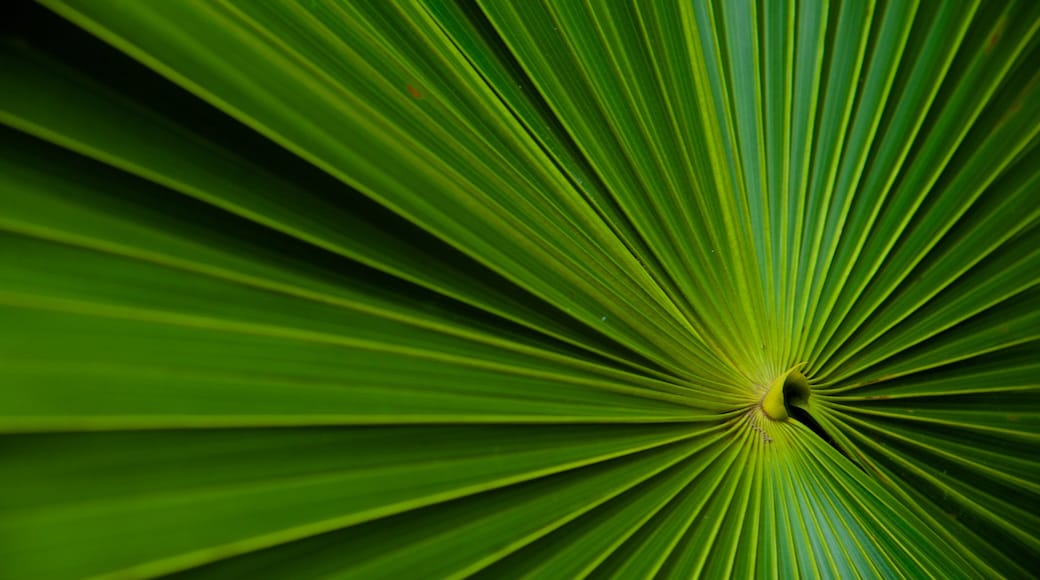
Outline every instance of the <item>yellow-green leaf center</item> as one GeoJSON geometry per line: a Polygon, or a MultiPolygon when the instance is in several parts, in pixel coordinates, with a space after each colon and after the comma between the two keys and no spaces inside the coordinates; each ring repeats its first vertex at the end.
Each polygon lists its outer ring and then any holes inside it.
{"type": "Polygon", "coordinates": [[[785,421],[789,417],[788,405],[800,405],[808,401],[810,394],[808,381],[796,366],[777,377],[772,383],[761,402],[762,409],[768,417],[776,421],[785,421]]]}

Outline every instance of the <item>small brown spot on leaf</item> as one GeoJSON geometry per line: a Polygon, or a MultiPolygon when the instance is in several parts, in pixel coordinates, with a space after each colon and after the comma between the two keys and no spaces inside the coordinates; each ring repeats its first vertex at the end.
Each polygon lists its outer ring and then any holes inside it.
{"type": "Polygon", "coordinates": [[[984,52],[989,55],[992,52],[1000,38],[1007,24],[1007,18],[1002,18],[998,24],[997,27],[990,36],[985,47],[984,52]]]}
{"type": "Polygon", "coordinates": [[[407,90],[411,96],[415,99],[424,99],[423,95],[418,89],[410,84],[406,86],[407,90]]]}

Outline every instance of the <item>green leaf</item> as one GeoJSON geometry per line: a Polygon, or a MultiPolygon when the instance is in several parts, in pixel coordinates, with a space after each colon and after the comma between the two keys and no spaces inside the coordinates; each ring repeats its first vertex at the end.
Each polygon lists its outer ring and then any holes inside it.
{"type": "Polygon", "coordinates": [[[253,577],[1026,577],[1040,566],[1040,333],[1040,98],[1040,4],[1033,2],[668,2],[429,0],[338,2],[321,0],[113,2],[18,0],[0,38],[0,496],[0,578],[253,577]]]}

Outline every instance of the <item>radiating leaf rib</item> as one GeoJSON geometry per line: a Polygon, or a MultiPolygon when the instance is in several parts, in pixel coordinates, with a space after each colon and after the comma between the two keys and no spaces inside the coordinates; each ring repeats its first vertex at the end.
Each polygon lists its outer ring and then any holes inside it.
{"type": "MultiPolygon", "coordinates": [[[[388,133],[383,143],[397,153],[393,157],[403,152],[401,143],[413,142],[416,148],[430,147],[425,142],[416,141],[421,135],[405,135],[396,130],[385,126],[378,130],[372,127],[373,119],[381,118],[371,112],[366,118],[343,104],[330,105],[331,99],[350,99],[351,93],[332,85],[336,81],[323,74],[319,77],[305,76],[316,71],[311,65],[304,69],[297,69],[289,77],[301,80],[285,82],[303,82],[304,77],[315,92],[308,98],[314,102],[308,105],[299,104],[291,113],[284,105],[278,105],[278,116],[269,116],[276,111],[272,101],[260,101],[241,92],[245,84],[263,86],[262,92],[253,95],[269,94],[273,97],[285,91],[275,85],[275,79],[256,77],[244,78],[241,72],[229,75],[213,70],[206,72],[205,81],[199,80],[190,82],[206,82],[208,87],[226,86],[229,95],[234,94],[243,100],[237,102],[263,112],[268,123],[277,123],[277,131],[283,135],[294,135],[307,145],[308,150],[330,152],[353,166],[355,162],[349,160],[362,151],[366,159],[375,160],[380,151],[370,143],[365,143],[365,149],[336,149],[333,143],[357,134],[359,129],[368,135],[375,131],[388,133]],[[355,129],[345,127],[333,138],[326,130],[318,130],[316,121],[312,120],[314,112],[307,113],[307,120],[302,120],[300,111],[314,111],[328,110],[346,123],[359,123],[359,127],[355,129]],[[354,150],[354,154],[343,158],[342,151],[354,150]],[[209,83],[215,78],[224,79],[214,84],[209,83]],[[391,145],[390,138],[396,139],[396,144],[391,145]],[[321,88],[313,83],[322,82],[321,88]],[[289,122],[290,117],[297,120],[289,122]]],[[[507,256],[501,248],[519,243],[526,249],[519,250],[518,256],[524,256],[532,252],[540,256],[537,262],[530,262],[516,271],[534,268],[543,271],[528,280],[536,286],[548,289],[556,302],[565,301],[559,291],[561,284],[549,285],[549,281],[563,275],[572,279],[584,293],[589,289],[588,282],[592,277],[578,278],[574,274],[585,270],[588,266],[572,262],[568,268],[551,275],[544,269],[548,264],[549,256],[557,252],[539,240],[544,239],[545,233],[538,236],[522,236],[516,228],[530,227],[519,220],[527,214],[510,213],[507,217],[503,203],[508,199],[498,196],[494,199],[477,197],[461,197],[457,194],[452,195],[450,203],[456,204],[464,214],[449,216],[442,208],[434,208],[425,198],[420,199],[402,189],[402,185],[390,185],[390,176],[386,169],[373,168],[368,174],[378,182],[387,184],[391,188],[384,191],[399,191],[403,196],[392,203],[397,211],[406,215],[411,212],[404,207],[396,207],[400,203],[410,205],[428,219],[433,219],[439,226],[427,221],[423,227],[436,232],[443,228],[453,230],[464,236],[455,243],[474,244],[492,251],[484,257],[493,268],[499,269],[510,263],[518,265],[517,258],[507,256]],[[481,241],[477,241],[472,232],[462,233],[457,224],[459,219],[477,220],[492,227],[485,226],[481,241]],[[512,237],[514,242],[506,242],[506,246],[491,240],[502,239],[502,236],[512,237]],[[522,243],[514,234],[524,237],[522,243]],[[470,218],[460,218],[466,214],[470,218]]],[[[196,55],[187,61],[183,58],[191,54],[172,47],[182,46],[188,39],[176,35],[184,33],[174,31],[168,36],[141,37],[139,28],[129,33],[139,42],[147,42],[162,54],[179,60],[177,67],[189,68],[195,73],[201,73],[199,66],[209,67],[218,63],[198,61],[196,55]],[[171,42],[177,44],[162,44],[158,41],[171,42]]],[[[202,27],[218,24],[224,26],[248,26],[248,21],[235,20],[240,16],[210,12],[196,13],[178,5],[163,5],[162,10],[177,10],[163,15],[166,21],[184,18],[202,27]]],[[[625,312],[617,309],[617,305],[626,303],[636,295],[629,293],[627,298],[616,293],[618,288],[624,289],[632,287],[624,284],[608,291],[616,296],[613,303],[606,307],[605,313],[601,310],[589,311],[585,304],[577,303],[573,306],[576,314],[583,313],[584,320],[594,320],[607,314],[616,326],[629,317],[625,312]]],[[[269,61],[284,62],[288,58],[302,58],[297,55],[287,54],[265,47],[262,51],[258,45],[249,47],[234,43],[233,36],[227,36],[227,50],[241,58],[264,58],[269,61]]],[[[415,179],[406,186],[412,190],[443,191],[448,186],[444,172],[434,175],[427,170],[408,174],[415,179]]],[[[299,151],[303,157],[336,175],[342,175],[343,171],[329,166],[330,161],[320,161],[314,156],[323,154],[299,151]]],[[[466,183],[472,183],[456,173],[453,190],[475,192],[466,183]]],[[[674,325],[670,320],[660,319],[656,335],[647,335],[653,338],[674,325]]],[[[126,19],[133,17],[145,19],[153,17],[142,14],[125,13],[121,27],[130,26],[126,19]]],[[[499,187],[489,188],[504,194],[512,189],[499,182],[499,187]]],[[[374,183],[367,186],[352,178],[348,182],[360,184],[362,191],[374,187],[374,183]]],[[[371,105],[356,102],[357,111],[368,110],[371,105]]],[[[660,306],[651,306],[650,310],[642,310],[644,319],[660,306]]],[[[162,71],[169,71],[169,65],[155,63],[162,71]]],[[[115,42],[120,42],[112,33],[105,34],[115,42]]],[[[153,6],[141,9],[149,12],[160,8],[153,6]]],[[[290,149],[298,150],[302,145],[291,145],[290,149]]],[[[157,32],[165,35],[166,29],[160,27],[157,32]]],[[[357,59],[357,65],[364,68],[363,61],[357,59]]],[[[477,180],[490,179],[486,173],[477,180]]],[[[191,34],[199,34],[199,30],[193,30],[191,34]]],[[[397,116],[402,113],[392,109],[397,116]]],[[[286,99],[284,95],[276,98],[286,99]]]]}
{"type": "Polygon", "coordinates": [[[668,558],[682,539],[687,537],[697,515],[719,490],[722,477],[738,448],[733,445],[714,445],[697,463],[701,471],[693,482],[663,510],[651,520],[655,524],[645,526],[632,537],[610,558],[594,571],[593,576],[604,576],[618,578],[653,575],[660,573],[668,558]]]}
{"type": "MultiPolygon", "coordinates": [[[[839,190],[833,187],[840,161],[846,153],[846,133],[853,106],[858,100],[858,81],[871,28],[874,9],[870,3],[849,2],[841,6],[833,29],[834,40],[833,49],[835,56],[829,58],[829,69],[824,80],[824,98],[821,109],[817,112],[818,136],[814,142],[813,168],[804,191],[808,201],[806,210],[809,215],[819,216],[814,227],[806,227],[803,234],[801,259],[798,264],[799,284],[803,307],[799,316],[807,328],[812,328],[814,320],[811,305],[817,303],[822,280],[826,279],[829,259],[829,252],[824,245],[829,223],[834,213],[845,213],[846,201],[853,197],[845,190],[839,190]],[[817,272],[817,266],[822,266],[823,272],[817,272]]],[[[808,350],[803,338],[798,344],[798,351],[808,350]]]]}
{"type": "MultiPolygon", "coordinates": [[[[365,525],[308,540],[310,550],[325,556],[313,560],[316,568],[332,566],[337,574],[355,577],[403,573],[420,565],[427,569],[431,558],[427,550],[452,556],[440,559],[437,565],[438,575],[457,576],[470,574],[541,537],[670,465],[690,451],[691,445],[674,445],[668,448],[535,481],[523,486],[516,486],[419,511],[407,513],[390,520],[377,520],[365,525]],[[480,550],[481,538],[496,537],[496,551],[480,550]],[[386,550],[387,541],[393,539],[398,548],[386,550]],[[402,536],[402,522],[409,531],[402,536]]],[[[219,576],[255,565],[246,558],[216,564],[210,573],[219,576]]],[[[269,565],[276,567],[288,562],[278,551],[291,553],[305,545],[287,544],[263,555],[269,565]]]]}
{"type": "MultiPolygon", "coordinates": [[[[891,231],[902,235],[890,239],[901,241],[897,246],[888,240],[887,245],[895,251],[891,256],[888,249],[881,251],[887,262],[878,279],[872,280],[871,291],[859,299],[867,302],[860,310],[864,314],[872,311],[894,287],[969,207],[971,203],[984,189],[1017,155],[1016,150],[1031,142],[1035,127],[1019,125],[1016,137],[1010,128],[1003,138],[989,140],[990,146],[1003,149],[1007,153],[999,163],[993,163],[989,154],[972,155],[973,162],[980,164],[969,172],[963,169],[957,177],[953,177],[948,187],[937,192],[925,203],[942,170],[954,154],[972,126],[971,121],[979,114],[1010,68],[986,68],[977,56],[953,87],[939,96],[940,102],[931,109],[934,130],[927,135],[917,154],[914,166],[909,169],[899,187],[904,191],[914,191],[917,195],[896,193],[896,199],[916,200],[901,207],[902,214],[893,214],[890,223],[879,227],[895,227],[891,231]],[[924,214],[909,227],[909,217],[920,211],[924,214]],[[952,214],[952,219],[938,217],[952,214]],[[983,165],[990,171],[979,171],[983,165]],[[979,85],[986,87],[980,94],[979,85]],[[977,186],[968,186],[973,180],[977,186]]],[[[1036,28],[1025,33],[1019,45],[1009,49],[1015,52],[1024,50],[1036,28]]],[[[846,321],[842,328],[855,329],[860,323],[846,321]]],[[[1034,22],[1036,18],[1024,18],[1025,22],[1034,22]]]]}
{"type": "MultiPolygon", "coordinates": [[[[606,559],[624,542],[669,502],[698,475],[700,468],[693,454],[668,469],[593,511],[540,539],[537,544],[528,547],[482,571],[477,577],[495,578],[527,576],[560,577],[584,577],[606,559]],[[561,545],[561,540],[565,540],[566,545],[561,545]]],[[[703,449],[698,449],[697,454],[703,454],[703,449]]]]}
{"type": "MultiPolygon", "coordinates": [[[[870,61],[863,64],[866,68],[859,82],[859,93],[855,100],[855,110],[838,175],[834,184],[835,195],[843,201],[827,214],[827,232],[825,249],[821,251],[826,274],[812,284],[812,290],[820,293],[809,303],[817,305],[813,320],[824,320],[834,306],[838,293],[825,291],[831,280],[843,283],[856,262],[851,260],[843,263],[832,261],[845,236],[845,229],[850,220],[851,210],[856,200],[856,187],[862,178],[878,127],[882,121],[886,102],[906,46],[918,6],[916,2],[889,3],[876,21],[874,35],[864,57],[870,61]],[[838,267],[837,275],[829,273],[832,267],[838,267]]],[[[819,347],[813,345],[813,352],[819,347]]]]}
{"type": "MultiPolygon", "coordinates": [[[[861,433],[851,432],[856,441],[863,441],[862,450],[871,455],[872,470],[881,477],[881,481],[896,495],[907,501],[914,513],[925,521],[930,523],[930,529],[944,536],[954,545],[959,545],[956,551],[974,562],[974,567],[983,570],[998,567],[1020,568],[1020,564],[1012,564],[1012,560],[993,551],[992,546],[986,546],[975,530],[965,527],[958,516],[968,515],[970,512],[960,514],[949,510],[950,504],[937,501],[938,495],[933,495],[934,490],[930,483],[924,488],[933,491],[927,495],[907,485],[907,472],[902,468],[898,471],[891,471],[888,451],[871,439],[864,438],[861,433]]],[[[921,486],[927,480],[915,480],[915,485],[921,486]]]]}
{"type": "Polygon", "coordinates": [[[592,377],[575,381],[533,370],[533,374],[492,366],[439,357],[416,359],[417,354],[356,344],[351,346],[335,341],[284,340],[268,335],[236,332],[214,333],[186,327],[156,328],[146,323],[57,315],[49,319],[34,313],[5,310],[5,318],[13,323],[35,319],[38,333],[24,334],[17,343],[4,341],[5,351],[25,361],[8,368],[27,385],[37,385],[36,389],[4,394],[11,424],[18,425],[19,416],[52,424],[72,411],[102,417],[162,415],[165,409],[172,417],[197,413],[216,421],[233,415],[276,418],[280,415],[304,420],[301,414],[336,417],[343,421],[381,422],[393,417],[416,422],[443,415],[443,420],[481,421],[480,414],[513,416],[536,421],[538,407],[558,421],[585,416],[596,407],[611,416],[643,414],[642,409],[673,421],[696,417],[679,391],[670,394],[592,377]],[[66,362],[63,369],[47,367],[34,351],[48,341],[74,349],[80,355],[66,362]],[[126,362],[112,361],[109,344],[96,342],[97,332],[134,337],[137,344],[124,346],[126,362]],[[196,363],[172,378],[162,372],[182,356],[194,357],[196,363]],[[72,396],[87,385],[94,386],[94,399],[72,396]],[[265,390],[266,396],[253,401],[247,394],[250,387],[265,390]],[[397,410],[389,401],[380,401],[380,394],[408,403],[397,410]],[[130,373],[123,379],[109,377],[122,368],[130,373]],[[207,400],[198,397],[208,391],[212,394],[207,412],[207,400]],[[503,397],[492,414],[495,397],[503,397]],[[161,386],[163,397],[153,394],[161,386]],[[265,362],[268,353],[278,354],[265,362]],[[215,348],[222,356],[211,356],[215,348]]]}
{"type": "MultiPolygon", "coordinates": [[[[642,428],[608,437],[603,430],[579,443],[574,429],[560,428],[555,434],[542,428],[525,436],[514,429],[477,427],[433,430],[416,427],[389,427],[365,431],[338,431],[312,437],[317,455],[340,464],[331,470],[302,454],[305,449],[284,431],[249,432],[199,433],[194,436],[201,441],[228,441],[232,447],[183,447],[188,440],[183,434],[160,432],[148,438],[127,434],[99,434],[78,444],[81,449],[120,449],[119,444],[98,445],[95,441],[122,437],[127,452],[119,463],[137,468],[137,480],[118,479],[122,494],[107,498],[82,498],[68,506],[31,507],[45,498],[49,473],[61,474],[60,481],[90,480],[93,462],[85,460],[68,437],[50,443],[60,455],[29,454],[47,466],[11,465],[12,475],[35,477],[35,485],[26,482],[20,494],[9,497],[6,505],[15,509],[5,520],[2,534],[10,570],[29,570],[43,563],[19,556],[18,547],[39,537],[58,545],[77,534],[77,528],[124,521],[124,527],[106,528],[122,545],[119,564],[102,559],[115,557],[115,552],[79,554],[100,572],[107,566],[145,565],[141,559],[149,550],[154,558],[188,552],[192,554],[157,562],[152,573],[192,565],[344,527],[396,513],[616,457],[690,437],[688,429],[671,427],[655,433],[642,428]],[[219,513],[222,526],[212,526],[206,534],[176,535],[168,531],[164,549],[147,541],[148,530],[173,530],[171,523],[193,527],[219,513]],[[396,454],[385,453],[391,442],[414,440],[418,435],[427,445],[395,445],[396,454]],[[207,458],[218,470],[189,469],[179,476],[185,465],[194,465],[207,458]],[[327,454],[334,444],[344,451],[335,459],[327,454]],[[202,479],[192,487],[185,486],[185,476],[202,479]],[[170,472],[169,479],[148,467],[153,465],[170,472]],[[283,472],[294,466],[303,472],[293,477],[283,472]],[[469,445],[475,434],[480,434],[481,447],[469,445]],[[569,462],[562,450],[569,445],[574,450],[569,462]],[[236,441],[252,454],[236,453],[236,441]],[[489,452],[501,458],[493,463],[485,460],[489,452]],[[235,486],[219,480],[229,479],[242,481],[235,486]],[[171,454],[180,460],[163,465],[171,454]],[[262,470],[250,477],[245,469],[262,470]],[[337,504],[335,518],[327,509],[337,504]],[[133,518],[133,514],[148,514],[147,518],[133,518]],[[16,540],[14,530],[26,533],[16,540]],[[571,437],[567,445],[559,437],[571,437]],[[81,457],[72,464],[68,457],[81,457]],[[156,485],[168,491],[159,494],[156,485]]],[[[114,487],[86,486],[83,491],[115,492],[114,487]]],[[[66,563],[52,560],[48,566],[53,575],[66,563]]]]}
{"type": "Polygon", "coordinates": [[[838,293],[837,303],[843,307],[833,317],[834,323],[822,328],[822,336],[829,336],[839,329],[849,330],[844,320],[853,304],[880,263],[869,261],[877,258],[870,252],[864,253],[866,241],[889,241],[889,236],[879,227],[875,227],[902,167],[928,110],[957,51],[951,49],[967,31],[977,4],[963,10],[952,10],[949,5],[925,5],[915,16],[917,22],[935,21],[935,25],[916,35],[911,34],[903,54],[912,59],[902,64],[891,89],[901,96],[887,105],[881,129],[881,138],[861,189],[873,195],[859,196],[853,206],[847,231],[857,236],[842,244],[836,261],[860,267],[851,268],[848,276],[832,278],[830,294],[838,293]],[[922,79],[918,82],[909,82],[914,79],[922,79]]]}
{"type": "MultiPolygon", "coordinates": [[[[86,100],[84,95],[93,95],[92,87],[80,85],[68,86],[68,77],[42,76],[51,63],[15,63],[9,58],[4,72],[16,77],[9,81],[26,92],[5,92],[4,110],[5,122],[143,177],[281,231],[303,241],[358,260],[363,263],[520,322],[557,335],[563,328],[513,298],[496,294],[490,285],[447,261],[428,263],[435,255],[421,257],[416,248],[373,227],[353,211],[345,211],[271,175],[257,174],[253,166],[218,148],[201,149],[202,144],[158,116],[143,111],[114,94],[99,93],[95,100],[86,100]],[[40,108],[32,95],[43,93],[61,99],[62,117],[39,118],[40,108]],[[118,126],[135,131],[97,131],[99,109],[113,109],[109,114],[118,121],[118,126]],[[236,181],[213,181],[212,176],[228,172],[243,176],[236,181]],[[176,151],[177,156],[158,155],[159,149],[176,151]],[[72,91],[78,96],[75,100],[61,98],[72,91]],[[171,139],[184,141],[178,146],[171,146],[171,139]],[[271,190],[279,190],[281,197],[271,197],[271,190]]],[[[45,154],[41,151],[33,157],[20,148],[10,153],[31,163],[45,154]]],[[[42,209],[27,207],[25,215],[44,216],[42,209]]],[[[581,337],[582,347],[593,346],[590,337],[581,337]]]]}
{"type": "Polygon", "coordinates": [[[724,523],[723,514],[727,513],[731,505],[738,486],[731,484],[742,476],[742,472],[746,467],[746,463],[737,460],[747,448],[746,433],[744,437],[728,441],[732,452],[722,457],[714,475],[718,482],[703,508],[689,520],[681,535],[670,548],[667,559],[662,562],[657,574],[674,576],[691,577],[704,573],[712,544],[700,540],[703,538],[717,538],[727,542],[736,541],[719,533],[724,523]]]}

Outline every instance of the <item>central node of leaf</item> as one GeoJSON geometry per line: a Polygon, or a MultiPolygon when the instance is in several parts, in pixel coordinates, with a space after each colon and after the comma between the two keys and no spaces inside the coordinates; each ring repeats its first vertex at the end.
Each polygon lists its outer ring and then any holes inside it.
{"type": "Polygon", "coordinates": [[[787,419],[789,415],[789,406],[801,406],[808,402],[810,391],[809,383],[802,373],[795,367],[776,378],[762,399],[761,406],[765,414],[774,421],[782,421],[787,419]]]}

